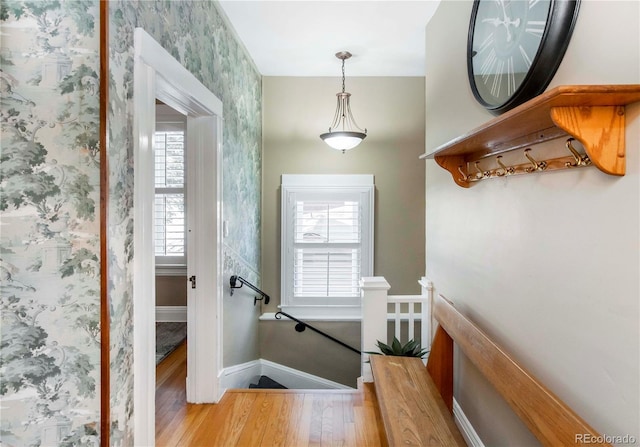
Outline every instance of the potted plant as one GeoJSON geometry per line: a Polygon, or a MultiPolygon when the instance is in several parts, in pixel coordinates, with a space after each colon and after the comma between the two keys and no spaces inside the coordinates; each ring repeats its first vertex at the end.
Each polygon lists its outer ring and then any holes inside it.
{"type": "Polygon", "coordinates": [[[430,351],[426,349],[422,349],[420,343],[416,340],[412,339],[403,345],[395,336],[390,346],[378,340],[376,344],[381,352],[365,351],[366,354],[396,356],[414,357],[423,358],[430,351]]]}

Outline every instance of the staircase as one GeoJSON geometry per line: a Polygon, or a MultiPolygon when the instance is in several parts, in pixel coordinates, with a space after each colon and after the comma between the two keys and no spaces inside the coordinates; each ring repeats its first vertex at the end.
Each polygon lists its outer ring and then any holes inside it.
{"type": "Polygon", "coordinates": [[[288,388],[267,376],[264,375],[260,376],[257,384],[250,384],[248,389],[286,389],[288,388]]]}

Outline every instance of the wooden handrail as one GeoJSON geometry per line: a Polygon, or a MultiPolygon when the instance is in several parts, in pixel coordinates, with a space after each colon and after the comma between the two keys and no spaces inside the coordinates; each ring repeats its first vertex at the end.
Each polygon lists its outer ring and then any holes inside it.
{"type": "MultiPolygon", "coordinates": [[[[592,440],[603,439],[600,435],[563,402],[531,374],[523,368],[472,322],[458,311],[453,305],[439,295],[434,301],[434,316],[440,325],[441,335],[441,342],[434,340],[428,366],[427,367],[447,404],[447,400],[452,398],[452,349],[448,349],[452,344],[447,340],[449,336],[509,404],[514,411],[543,445],[554,446],[565,446],[581,444],[580,440],[588,437],[592,440]],[[444,355],[440,351],[440,345],[445,347],[444,355]]],[[[605,443],[591,445],[611,445],[605,443]]]]}

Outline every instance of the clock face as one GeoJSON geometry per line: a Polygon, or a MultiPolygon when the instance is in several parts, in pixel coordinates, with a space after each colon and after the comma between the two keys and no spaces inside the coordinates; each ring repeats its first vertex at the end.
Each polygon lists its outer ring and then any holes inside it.
{"type": "Polygon", "coordinates": [[[469,81],[476,99],[488,109],[495,113],[501,113],[521,103],[542,92],[546,87],[555,73],[568,44],[578,10],[578,1],[564,0],[475,0],[470,22],[467,55],[469,81]]]}

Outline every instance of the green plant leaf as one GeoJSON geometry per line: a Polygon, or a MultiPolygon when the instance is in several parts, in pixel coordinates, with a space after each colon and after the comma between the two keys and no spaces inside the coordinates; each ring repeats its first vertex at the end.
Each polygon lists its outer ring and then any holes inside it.
{"type": "Polygon", "coordinates": [[[365,352],[368,354],[395,356],[417,357],[420,358],[424,357],[430,350],[423,349],[418,341],[413,338],[403,345],[395,336],[390,346],[378,340],[376,344],[380,351],[380,353],[374,352],[365,352]]]}

